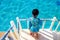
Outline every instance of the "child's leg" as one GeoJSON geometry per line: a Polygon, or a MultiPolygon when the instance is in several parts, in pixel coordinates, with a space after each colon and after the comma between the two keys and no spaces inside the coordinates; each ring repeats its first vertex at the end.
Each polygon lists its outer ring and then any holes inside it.
{"type": "Polygon", "coordinates": [[[31,31],[30,34],[33,38],[34,34],[33,31],[32,33],[31,31]]]}
{"type": "Polygon", "coordinates": [[[38,33],[34,33],[34,38],[38,39],[39,38],[38,33]]]}

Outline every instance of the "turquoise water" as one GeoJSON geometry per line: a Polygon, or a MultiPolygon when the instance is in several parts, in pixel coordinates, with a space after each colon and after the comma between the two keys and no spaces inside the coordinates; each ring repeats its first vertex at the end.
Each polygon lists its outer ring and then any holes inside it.
{"type": "MultiPolygon", "coordinates": [[[[39,9],[40,13],[38,17],[41,18],[53,18],[55,15],[59,21],[60,17],[60,0],[0,0],[0,31],[7,31],[8,29],[9,27],[10,29],[10,21],[13,20],[14,20],[16,24],[16,18],[17,16],[21,18],[28,18],[32,16],[32,10],[35,8],[39,9]]],[[[22,23],[22,28],[27,28],[26,21],[20,23],[22,23]]],[[[48,20],[45,26],[45,28],[49,28],[49,27],[51,23],[51,21],[49,22],[48,20]]],[[[58,22],[55,22],[54,27],[52,28],[54,31],[58,22]]],[[[60,27],[59,27],[57,31],[60,31],[60,27]]]]}

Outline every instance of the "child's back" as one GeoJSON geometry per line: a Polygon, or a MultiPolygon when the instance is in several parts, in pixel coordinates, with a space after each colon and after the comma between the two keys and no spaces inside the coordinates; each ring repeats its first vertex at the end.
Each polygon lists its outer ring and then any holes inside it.
{"type": "Polygon", "coordinates": [[[41,24],[42,26],[42,21],[38,18],[37,17],[39,13],[38,9],[33,9],[32,14],[33,16],[30,21],[29,24],[30,35],[31,35],[36,38],[38,38],[38,34],[40,26],[41,24]]]}
{"type": "Polygon", "coordinates": [[[29,28],[31,32],[39,32],[40,25],[42,25],[42,23],[40,19],[38,18],[32,18],[32,20],[30,20],[30,28],[29,28]]]}

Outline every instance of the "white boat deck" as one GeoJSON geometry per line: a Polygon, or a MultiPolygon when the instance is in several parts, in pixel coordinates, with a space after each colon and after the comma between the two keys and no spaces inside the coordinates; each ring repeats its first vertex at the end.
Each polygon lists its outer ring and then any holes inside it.
{"type": "MultiPolygon", "coordinates": [[[[37,40],[60,40],[60,34],[55,32],[52,32],[48,30],[43,30],[45,31],[40,30],[39,35],[39,39],[37,40]]],[[[31,36],[29,34],[29,30],[27,29],[23,29],[23,31],[21,33],[21,40],[36,40],[31,36]]]]}
{"type": "MultiPolygon", "coordinates": [[[[36,40],[30,35],[29,34],[29,30],[27,29],[22,29],[22,27],[20,21],[27,21],[27,28],[29,24],[28,20],[24,20],[26,19],[22,20],[17,17],[16,21],[17,19],[17,23],[18,31],[14,22],[15,21],[10,21],[11,27],[12,28],[8,28],[10,29],[4,34],[4,36],[0,39],[8,38],[8,39],[5,40],[7,40],[10,39],[8,37],[9,32],[12,36],[11,37],[15,39],[13,40],[36,40]],[[16,36],[18,38],[16,39],[12,31],[13,29],[16,36]],[[18,33],[19,31],[19,35],[18,33]]],[[[50,18],[50,22],[51,20],[52,22],[49,29],[44,29],[44,28],[46,21],[45,19],[42,26],[42,29],[38,32],[39,34],[39,39],[37,40],[60,40],[60,32],[56,32],[57,30],[60,25],[60,21],[58,21],[58,25],[56,26],[55,33],[53,30],[52,32],[52,27],[53,27],[55,20],[56,22],[56,17],[54,17],[52,21],[50,18]]]]}

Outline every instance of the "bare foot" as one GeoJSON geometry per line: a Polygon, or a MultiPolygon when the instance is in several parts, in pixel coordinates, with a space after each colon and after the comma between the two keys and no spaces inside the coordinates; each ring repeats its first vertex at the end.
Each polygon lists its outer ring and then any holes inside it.
{"type": "Polygon", "coordinates": [[[34,37],[36,40],[39,39],[39,36],[37,32],[35,35],[34,33],[34,37]]]}
{"type": "Polygon", "coordinates": [[[30,35],[33,37],[34,35],[31,31],[30,35]]]}

